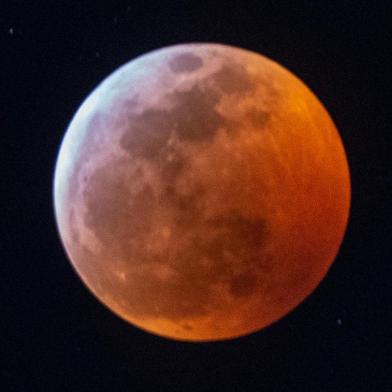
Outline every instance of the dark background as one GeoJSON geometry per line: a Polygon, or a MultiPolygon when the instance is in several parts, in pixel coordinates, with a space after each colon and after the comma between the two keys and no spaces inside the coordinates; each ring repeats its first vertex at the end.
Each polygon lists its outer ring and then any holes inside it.
{"type": "Polygon", "coordinates": [[[391,342],[391,225],[389,216],[391,199],[391,124],[387,118],[391,108],[390,63],[387,58],[391,42],[391,1],[227,1],[220,3],[173,1],[165,4],[159,1],[108,2],[36,1],[1,1],[0,7],[1,79],[0,110],[2,197],[1,269],[1,295],[0,344],[2,364],[0,368],[1,391],[172,391],[392,391],[391,342]],[[61,140],[72,116],[87,94],[114,69],[138,55],[171,44],[197,41],[219,42],[239,46],[265,54],[288,68],[305,81],[326,106],[340,131],[347,151],[352,177],[352,208],[348,230],[340,252],[328,275],[312,296],[287,317],[261,332],[232,341],[202,344],[180,343],[149,335],[120,320],[97,301],[82,284],[65,256],[55,225],[52,203],[52,184],[55,161],[61,140]]]}

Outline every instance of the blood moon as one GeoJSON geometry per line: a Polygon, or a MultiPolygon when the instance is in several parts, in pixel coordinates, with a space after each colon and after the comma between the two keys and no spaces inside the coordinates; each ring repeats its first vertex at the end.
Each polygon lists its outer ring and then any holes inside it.
{"type": "Polygon", "coordinates": [[[302,82],[283,67],[261,55],[243,49],[217,44],[185,44],[164,48],[141,56],[118,69],[98,86],[83,103],[72,120],[62,143],[55,170],[54,191],[55,212],[59,231],[69,258],[84,283],[108,308],[132,324],[152,333],[170,338],[189,341],[210,341],[234,338],[260,330],[285,315],[307,297],[321,281],[336,256],[346,228],[350,201],[350,183],[348,166],[342,142],[332,120],[320,102],[302,82]]]}

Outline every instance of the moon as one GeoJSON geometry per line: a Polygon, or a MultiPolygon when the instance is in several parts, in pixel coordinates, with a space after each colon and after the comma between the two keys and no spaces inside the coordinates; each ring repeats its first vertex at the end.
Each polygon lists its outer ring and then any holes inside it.
{"type": "Polygon", "coordinates": [[[143,55],[119,68],[96,87],[77,110],[64,136],[57,159],[54,177],[54,207],[57,225],[63,245],[75,270],[88,289],[111,311],[138,328],[171,339],[196,342],[231,339],[259,331],[286,315],[312,293],[324,277],[338,252],[347,226],[351,193],[349,169],[342,140],[328,112],[305,84],[281,65],[257,53],[227,45],[208,43],[193,43],[170,46],[143,55]]]}

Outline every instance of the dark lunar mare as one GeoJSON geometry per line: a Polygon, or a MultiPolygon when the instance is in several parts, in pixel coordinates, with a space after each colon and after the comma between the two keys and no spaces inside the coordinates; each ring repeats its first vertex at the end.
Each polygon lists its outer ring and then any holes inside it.
{"type": "MultiPolygon", "coordinates": [[[[233,135],[234,129],[228,126],[224,117],[217,112],[216,107],[222,94],[236,94],[240,97],[253,92],[254,84],[244,68],[240,66],[224,66],[206,80],[188,90],[168,93],[166,98],[175,105],[171,110],[151,108],[137,114],[131,110],[128,116],[129,127],[120,138],[120,145],[129,155],[129,166],[137,159],[152,164],[165,185],[159,195],[147,183],[139,193],[132,195],[124,179],[124,173],[116,167],[116,161],[96,170],[88,181],[83,195],[88,212],[85,217],[85,224],[103,244],[104,253],[98,257],[109,262],[115,258],[118,268],[126,272],[130,265],[155,266],[167,264],[182,277],[163,282],[160,278],[143,268],[127,276],[127,284],[120,290],[126,299],[125,310],[133,315],[159,316],[176,319],[206,314],[210,311],[214,285],[225,284],[229,293],[236,297],[243,297],[253,293],[257,285],[257,271],[263,263],[261,250],[266,232],[266,225],[263,220],[244,217],[239,210],[228,211],[227,215],[222,215],[207,219],[203,215],[202,201],[207,189],[200,183],[191,184],[187,193],[179,193],[176,186],[177,178],[187,174],[190,159],[184,155],[181,147],[183,143],[212,143],[218,130],[222,128],[233,135]],[[175,220],[172,228],[175,235],[185,235],[189,240],[181,250],[174,255],[170,249],[158,253],[146,250],[148,239],[157,215],[162,210],[172,211],[175,220]],[[212,80],[212,87],[206,87],[212,80]]],[[[174,72],[189,72],[195,70],[199,63],[196,57],[182,55],[170,64],[174,72]]],[[[257,110],[249,113],[249,118],[258,126],[264,126],[269,114],[257,110]]],[[[128,181],[139,183],[145,182],[143,171],[139,168],[128,181]]]]}

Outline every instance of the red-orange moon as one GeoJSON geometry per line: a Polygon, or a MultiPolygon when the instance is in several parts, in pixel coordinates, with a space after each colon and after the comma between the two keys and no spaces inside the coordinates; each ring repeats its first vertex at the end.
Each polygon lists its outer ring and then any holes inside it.
{"type": "Polygon", "coordinates": [[[70,123],[59,152],[54,179],[54,203],[58,228],[69,259],[82,280],[95,296],[116,314],[141,329],[168,338],[189,341],[210,341],[234,338],[258,331],[284,316],[304,300],[320,283],[337,254],[347,226],[350,202],[350,180],[347,160],[340,136],[326,109],[304,83],[279,64],[257,53],[225,45],[201,43],[170,46],[141,56],[121,67],[102,82],[85,100],[70,123]]]}

